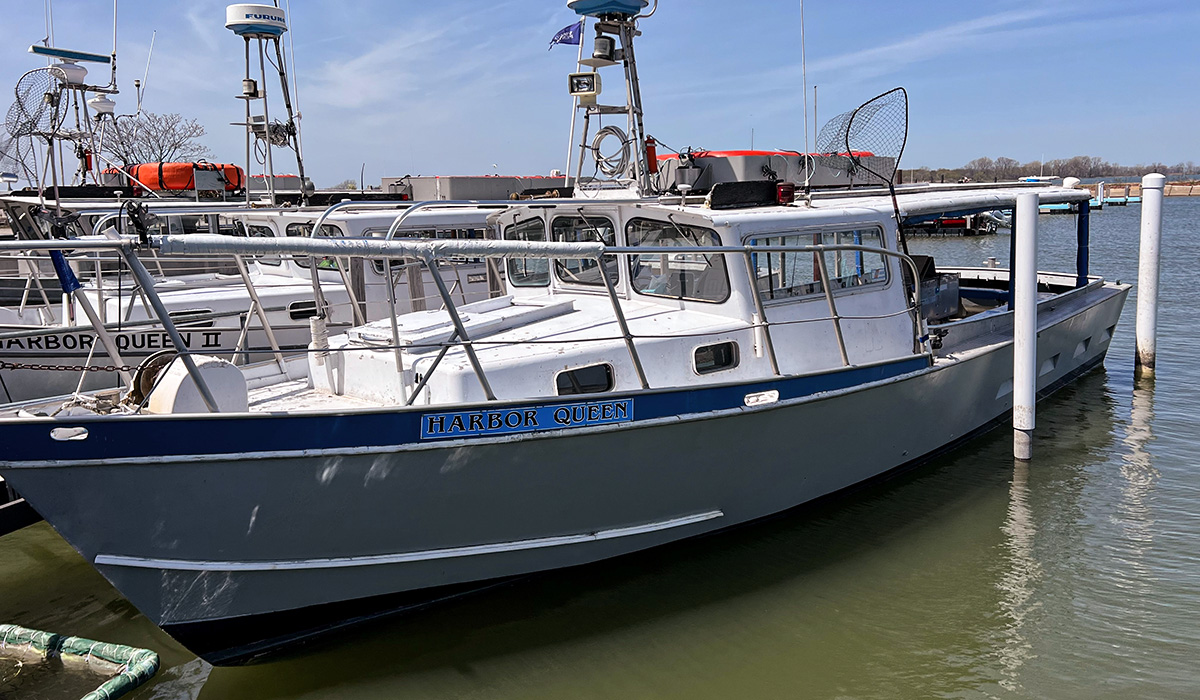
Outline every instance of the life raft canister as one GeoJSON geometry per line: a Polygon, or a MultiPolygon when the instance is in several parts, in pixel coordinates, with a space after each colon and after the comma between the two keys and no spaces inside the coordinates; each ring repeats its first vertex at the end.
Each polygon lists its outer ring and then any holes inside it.
{"type": "Polygon", "coordinates": [[[243,169],[234,164],[224,164],[201,162],[170,162],[146,163],[129,166],[124,170],[131,176],[153,190],[195,190],[194,171],[218,171],[225,183],[224,188],[227,192],[242,190],[245,186],[243,169]]]}

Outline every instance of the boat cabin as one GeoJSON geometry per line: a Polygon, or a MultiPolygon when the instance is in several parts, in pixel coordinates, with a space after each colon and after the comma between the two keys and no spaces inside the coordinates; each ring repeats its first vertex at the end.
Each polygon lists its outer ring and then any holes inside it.
{"type": "Polygon", "coordinates": [[[914,355],[919,328],[910,294],[906,290],[891,212],[870,209],[771,207],[725,213],[691,206],[650,203],[548,203],[509,208],[490,217],[499,240],[524,243],[603,244],[608,253],[600,257],[508,257],[504,262],[504,296],[461,306],[457,311],[483,373],[462,346],[443,352],[441,343],[456,332],[455,320],[445,308],[428,310],[368,324],[330,340],[330,357],[310,360],[314,384],[319,390],[384,403],[407,401],[422,404],[473,402],[496,398],[539,397],[743,381],[877,363],[914,355]]]}

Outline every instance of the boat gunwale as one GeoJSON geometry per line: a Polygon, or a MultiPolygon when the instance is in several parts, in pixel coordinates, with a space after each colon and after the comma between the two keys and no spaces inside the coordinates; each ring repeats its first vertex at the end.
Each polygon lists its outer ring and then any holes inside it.
{"type": "Polygon", "coordinates": [[[724,390],[745,387],[750,394],[771,390],[772,385],[897,365],[922,363],[921,367],[873,380],[809,393],[754,406],[739,406],[629,420],[624,422],[455,438],[373,445],[218,453],[134,456],[67,460],[0,460],[0,469],[29,469],[111,465],[116,461],[123,465],[281,458],[395,453],[567,437],[580,434],[644,428],[663,424],[758,412],[875,387],[928,372],[936,367],[930,354],[923,353],[847,367],[838,367],[797,375],[701,385],[583,395],[571,400],[558,396],[427,406],[392,406],[355,409],[313,410],[282,413],[160,414],[75,416],[83,420],[68,421],[48,416],[0,418],[0,429],[7,425],[25,428],[41,425],[55,427],[127,422],[133,417],[138,422],[179,422],[231,420],[275,420],[293,418],[349,418],[403,414],[423,415],[450,412],[470,413],[473,409],[493,410],[628,400],[651,395],[688,394],[699,390],[724,390]]]}

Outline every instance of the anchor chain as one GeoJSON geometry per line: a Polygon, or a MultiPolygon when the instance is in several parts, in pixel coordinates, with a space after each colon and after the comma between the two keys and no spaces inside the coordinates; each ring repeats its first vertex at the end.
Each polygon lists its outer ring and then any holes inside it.
{"type": "Polygon", "coordinates": [[[110,365],[73,365],[9,362],[0,360],[0,370],[37,370],[82,372],[86,371],[95,372],[129,372],[136,371],[137,366],[124,365],[120,366],[110,365]]]}

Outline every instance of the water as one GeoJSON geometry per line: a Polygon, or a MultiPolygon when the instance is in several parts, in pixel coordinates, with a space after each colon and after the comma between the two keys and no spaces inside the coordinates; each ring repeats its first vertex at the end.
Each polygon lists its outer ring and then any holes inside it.
{"type": "MultiPolygon", "coordinates": [[[[1193,311],[1200,303],[1200,275],[1195,250],[1200,241],[1200,198],[1166,199],[1157,385],[1135,385],[1132,372],[1134,299],[1130,299],[1104,369],[1039,405],[1033,464],[1013,464],[1010,432],[1000,429],[914,472],[842,499],[739,530],[584,568],[554,573],[404,619],[387,621],[311,646],[285,659],[250,668],[214,669],[191,656],[137,613],[44,524],[0,539],[0,620],[158,650],[164,663],[156,682],[133,696],[141,700],[301,698],[623,698],[1194,698],[1200,696],[1200,480],[1196,475],[1200,366],[1191,351],[1200,339],[1193,311]]],[[[1139,206],[1093,213],[1093,271],[1114,279],[1136,281],[1139,206]]],[[[1007,261],[1008,236],[914,241],[914,252],[932,253],[943,263],[979,264],[990,255],[1007,261]]],[[[1074,219],[1041,216],[1042,269],[1074,270],[1074,219]]]]}
{"type": "Polygon", "coordinates": [[[45,658],[39,653],[26,649],[9,649],[0,650],[0,698],[20,698],[24,700],[56,700],[68,698],[77,699],[97,689],[114,674],[105,674],[91,669],[81,660],[73,657],[64,663],[60,658],[45,658]]]}

